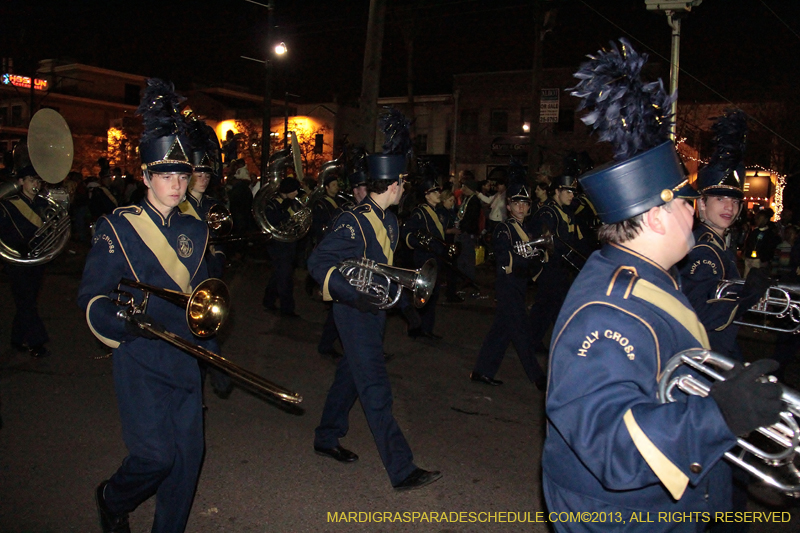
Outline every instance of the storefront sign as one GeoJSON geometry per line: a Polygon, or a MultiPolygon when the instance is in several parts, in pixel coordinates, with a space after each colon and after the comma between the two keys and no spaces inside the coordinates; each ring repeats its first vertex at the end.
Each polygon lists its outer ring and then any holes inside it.
{"type": "Polygon", "coordinates": [[[525,135],[520,135],[516,136],[497,137],[492,140],[491,149],[493,155],[500,156],[527,156],[530,143],[530,138],[525,135]]]}
{"type": "Polygon", "coordinates": [[[2,83],[5,85],[10,85],[22,88],[31,88],[32,81],[34,90],[47,90],[47,80],[41,79],[30,79],[32,78],[13,74],[2,74],[2,83]]]}
{"type": "Polygon", "coordinates": [[[542,89],[541,93],[540,108],[540,123],[557,123],[559,118],[559,88],[553,88],[551,89],[542,89]]]}

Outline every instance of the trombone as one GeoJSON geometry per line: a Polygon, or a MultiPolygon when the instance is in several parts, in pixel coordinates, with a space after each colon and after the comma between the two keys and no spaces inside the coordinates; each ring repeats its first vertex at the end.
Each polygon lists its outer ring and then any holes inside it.
{"type": "MultiPolygon", "coordinates": [[[[778,423],[771,426],[758,428],[756,431],[770,441],[775,451],[769,451],[743,438],[738,438],[737,442],[738,450],[727,451],[724,456],[727,460],[781,492],[792,497],[800,497],[800,473],[795,462],[800,449],[800,431],[797,420],[800,415],[800,393],[779,383],[782,391],[781,398],[785,406],[778,423]]],[[[699,348],[694,348],[678,352],[667,363],[659,381],[658,399],[662,404],[675,401],[674,393],[676,389],[686,394],[707,397],[711,387],[705,382],[689,372],[673,376],[678,369],[685,365],[716,381],[725,381],[723,373],[735,367],[735,361],[712,351],[699,348]]],[[[776,381],[772,375],[761,379],[776,381]]]]}
{"type": "MultiPolygon", "coordinates": [[[[761,316],[761,321],[747,320],[743,317],[733,321],[734,324],[783,333],[798,333],[800,329],[800,285],[792,284],[777,284],[768,288],[762,298],[755,305],[748,309],[748,313],[761,316]],[[768,318],[789,322],[786,326],[770,325],[766,322],[768,318]]],[[[722,280],[717,286],[715,298],[720,299],[737,295],[737,291],[732,288],[737,287],[741,289],[746,280],[722,280]]]]}
{"type": "Polygon", "coordinates": [[[180,349],[192,356],[224,371],[234,378],[258,392],[288,403],[295,404],[302,402],[302,396],[270,381],[237,365],[229,360],[164,329],[161,325],[149,322],[142,318],[151,294],[185,309],[187,326],[194,335],[201,338],[206,338],[215,335],[228,316],[230,307],[230,297],[227,287],[223,281],[215,278],[211,278],[204,281],[190,294],[157,287],[129,279],[122,279],[115,291],[117,297],[113,303],[124,307],[118,311],[117,316],[134,324],[141,329],[150,333],[180,349]],[[121,288],[124,286],[141,290],[144,295],[141,303],[136,304],[133,295],[121,288]]]}

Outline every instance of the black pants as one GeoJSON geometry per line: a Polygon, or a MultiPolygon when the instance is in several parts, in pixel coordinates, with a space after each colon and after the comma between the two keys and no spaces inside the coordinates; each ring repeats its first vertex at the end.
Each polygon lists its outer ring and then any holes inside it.
{"type": "Polygon", "coordinates": [[[25,344],[30,347],[38,347],[49,341],[49,337],[39,315],[37,301],[42,284],[45,265],[28,266],[7,263],[5,267],[10,280],[10,285],[16,308],[16,313],[13,319],[11,331],[11,342],[20,345],[25,344]]]}

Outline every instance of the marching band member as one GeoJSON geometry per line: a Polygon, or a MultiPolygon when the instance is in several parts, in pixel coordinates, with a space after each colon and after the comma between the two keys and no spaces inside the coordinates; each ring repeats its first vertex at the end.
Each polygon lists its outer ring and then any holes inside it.
{"type": "MultiPolygon", "coordinates": [[[[428,177],[420,183],[419,190],[424,196],[424,202],[415,207],[403,227],[403,233],[406,244],[413,252],[413,264],[415,269],[420,268],[427,261],[431,259],[436,260],[438,275],[436,280],[440,280],[443,269],[440,263],[447,255],[445,243],[445,230],[436,211],[440,203],[441,188],[436,178],[428,177]],[[432,250],[424,249],[420,244],[417,232],[421,232],[432,237],[430,245],[432,250]]],[[[442,337],[433,332],[440,283],[438,281],[426,304],[419,312],[421,327],[408,331],[408,335],[413,338],[423,337],[439,341],[442,337]]]]}
{"type": "Polygon", "coordinates": [[[460,231],[455,240],[461,245],[461,252],[457,261],[458,269],[474,284],[476,280],[476,247],[478,236],[480,232],[479,223],[481,211],[481,204],[476,194],[478,187],[477,181],[473,178],[461,180],[461,201],[457,213],[456,226],[460,231]]]}
{"type": "MultiPolygon", "coordinates": [[[[294,283],[293,274],[297,242],[278,242],[274,240],[267,243],[267,249],[272,261],[273,271],[266,286],[262,303],[266,310],[276,310],[275,301],[279,300],[281,316],[289,318],[300,318],[295,311],[295,302],[293,292],[294,283]]],[[[266,207],[266,218],[274,227],[278,227],[283,223],[289,220],[302,207],[296,199],[301,185],[298,180],[292,177],[286,177],[281,180],[277,195],[269,201],[266,207]]]]}
{"type": "Polygon", "coordinates": [[[517,243],[527,242],[531,239],[523,228],[523,222],[531,206],[531,195],[525,183],[512,183],[507,191],[509,216],[505,221],[498,224],[493,235],[493,242],[496,264],[496,291],[497,305],[494,322],[485,338],[473,371],[470,375],[470,380],[491,385],[501,385],[502,381],[494,379],[502,361],[509,342],[513,343],[527,376],[539,390],[544,390],[546,385],[546,377],[535,356],[531,339],[531,331],[528,325],[525,299],[528,281],[531,277],[533,264],[540,262],[536,259],[523,257],[515,252],[514,247],[517,243]]]}
{"type": "MultiPolygon", "coordinates": [[[[189,158],[190,145],[185,124],[177,108],[181,100],[171,86],[158,79],[150,79],[137,113],[144,115],[145,130],[139,145],[148,197],[138,205],[120,208],[98,220],[92,248],[88,254],[78,298],[79,305],[85,310],[88,324],[94,335],[113,350],[114,380],[124,440],[129,453],[116,473],[97,487],[95,495],[103,532],[129,532],[128,514],[149,497],[156,494],[156,508],[152,532],[184,532],[191,507],[204,453],[201,380],[197,362],[193,357],[118,316],[119,308],[111,298],[121,279],[128,278],[152,285],[186,293],[208,277],[204,256],[209,233],[206,224],[189,215],[182,214],[177,208],[185,196],[192,168],[189,158]]],[[[184,338],[192,339],[183,309],[152,294],[143,319],[156,323],[184,338]]],[[[196,343],[215,352],[216,343],[213,339],[196,343]]]]}
{"type": "Polygon", "coordinates": [[[314,233],[316,243],[320,242],[324,234],[324,229],[331,223],[334,215],[341,206],[337,196],[339,192],[339,187],[338,176],[334,173],[328,173],[323,180],[323,184],[325,195],[312,206],[312,215],[313,219],[312,226],[314,233]]]}
{"type": "MultiPolygon", "coordinates": [[[[336,266],[344,260],[362,257],[391,266],[399,235],[398,218],[387,208],[400,202],[406,168],[405,148],[400,154],[375,154],[368,156],[369,175],[367,186],[369,194],[359,205],[338,217],[331,232],[320,242],[309,258],[309,271],[322,288],[325,300],[333,301],[333,313],[344,349],[344,356],[338,364],[335,378],[327,397],[320,423],[315,432],[314,447],[315,453],[343,462],[354,462],[359,458],[356,454],[342,447],[339,440],[347,434],[349,413],[356,400],[360,402],[392,486],[398,490],[418,489],[441,478],[440,472],[421,469],[414,464],[412,451],[392,413],[392,393],[383,353],[383,341],[386,313],[353,287],[336,266]]],[[[386,121],[387,132],[393,122],[386,121]]]]}
{"type": "MultiPolygon", "coordinates": [[[[50,352],[45,345],[50,339],[38,312],[38,297],[43,281],[45,265],[31,265],[6,262],[5,269],[8,276],[16,310],[11,327],[11,344],[14,349],[27,352],[31,356],[38,358],[48,356],[50,352]]],[[[42,180],[37,174],[32,165],[28,164],[15,172],[17,183],[20,188],[19,194],[0,200],[0,240],[9,246],[21,252],[26,252],[30,241],[43,223],[42,215],[48,207],[47,201],[38,195],[42,185],[42,180]]]]}
{"type": "MultiPolygon", "coordinates": [[[[583,120],[619,142],[616,162],[583,175],[580,181],[603,223],[599,234],[604,246],[589,258],[566,299],[554,329],[546,406],[548,429],[542,460],[544,493],[550,512],[603,512],[624,528],[636,528],[636,512],[695,512],[701,517],[730,509],[731,473],[722,455],[736,445],[736,436],[777,421],[781,407],[779,385],[757,381],[774,366],[762,361],[732,371],[727,380],[713,383],[709,397],[687,396],[665,404],[657,400],[658,378],[669,358],[682,350],[709,346],[705,330],[668,270],[692,248],[692,201],[698,194],[689,186],[678,154],[668,136],[670,122],[651,110],[666,112],[670,99],[662,90],[646,91],[637,74],[644,60],[621,38],[624,56],[615,48],[594,54],[581,68],[581,80],[572,94],[585,96],[593,112],[583,120]],[[643,109],[649,111],[654,124],[631,131],[643,109]],[[619,104],[619,116],[613,122],[599,105],[619,104]],[[595,104],[598,90],[609,97],[595,104]]],[[[699,517],[696,521],[647,523],[647,531],[702,530],[708,525],[699,517]]],[[[606,531],[609,524],[554,524],[556,531],[606,531]]]]}
{"type": "MultiPolygon", "coordinates": [[[[351,188],[355,204],[345,204],[341,206],[334,212],[326,229],[324,235],[328,234],[331,230],[333,225],[340,215],[345,212],[350,210],[361,203],[367,195],[367,174],[363,171],[357,171],[350,174],[348,178],[348,182],[351,188]]],[[[318,346],[318,352],[322,355],[330,356],[333,360],[337,360],[343,355],[335,349],[334,343],[340,337],[335,322],[332,305],[329,310],[320,340],[318,346]]]]}
{"type": "Polygon", "coordinates": [[[573,268],[566,258],[571,254],[571,248],[582,248],[583,236],[579,227],[575,224],[570,206],[577,190],[577,182],[573,176],[562,175],[553,179],[551,185],[551,197],[526,223],[526,232],[534,238],[546,233],[553,235],[554,252],[542,266],[541,274],[537,278],[537,289],[535,302],[530,311],[530,324],[534,350],[546,352],[543,342],[545,334],[556,318],[570,286],[573,268]]]}
{"type": "MultiPolygon", "coordinates": [[[[768,273],[761,268],[752,268],[742,289],[720,298],[715,297],[718,286],[721,281],[741,279],[736,263],[735,246],[729,247],[726,240],[727,232],[740,213],[743,196],[742,186],[745,169],[741,163],[747,129],[746,116],[741,110],[728,110],[712,127],[715,133],[716,150],[708,165],[699,170],[697,184],[702,197],[697,201],[700,220],[694,231],[695,245],[690,251],[680,272],[682,290],[689,300],[706,330],[711,349],[715,352],[743,363],[743,356],[736,340],[739,328],[733,321],[742,315],[764,295],[770,284],[768,273]]],[[[747,507],[747,486],[750,475],[738,469],[733,472],[732,501],[734,511],[745,511],[747,507]]],[[[748,531],[747,524],[719,525],[715,530],[748,531]]]]}
{"type": "MultiPolygon", "coordinates": [[[[181,213],[188,214],[202,221],[207,223],[209,210],[216,205],[222,205],[218,200],[206,194],[214,169],[215,158],[219,148],[216,137],[211,129],[200,119],[192,118],[189,123],[189,137],[192,144],[191,159],[193,170],[187,190],[186,198],[178,207],[181,213]]],[[[212,366],[200,362],[203,378],[207,369],[209,374],[214,394],[221,399],[227,399],[231,394],[233,386],[229,376],[224,372],[212,366]]],[[[223,247],[219,245],[210,245],[206,252],[206,260],[209,277],[222,279],[226,258],[223,247]]]]}

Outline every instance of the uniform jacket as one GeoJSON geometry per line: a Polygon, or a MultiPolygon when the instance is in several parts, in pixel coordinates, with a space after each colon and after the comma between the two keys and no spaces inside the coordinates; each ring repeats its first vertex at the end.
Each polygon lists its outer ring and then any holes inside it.
{"type": "Polygon", "coordinates": [[[727,356],[734,356],[738,358],[738,349],[736,345],[738,326],[732,323],[739,310],[737,297],[715,298],[718,283],[723,280],[736,280],[740,278],[736,263],[735,250],[727,248],[724,239],[718,236],[714,230],[704,223],[700,223],[694,232],[696,244],[689,253],[680,272],[682,289],[707,331],[712,350],[727,356]]]}
{"type": "Polygon", "coordinates": [[[429,259],[446,256],[445,246],[435,240],[431,242],[433,252],[422,248],[416,234],[418,231],[445,242],[445,229],[435,208],[426,203],[422,203],[415,207],[410,216],[403,225],[402,234],[406,244],[413,251],[414,263],[417,268],[429,259]]]}
{"type": "Polygon", "coordinates": [[[90,191],[89,208],[93,219],[96,219],[106,214],[110,213],[116,208],[118,204],[117,200],[108,188],[101,186],[91,188],[90,191]]]}
{"type": "Polygon", "coordinates": [[[399,237],[399,228],[397,218],[391,211],[381,209],[369,195],[360,204],[338,216],[331,231],[316,247],[309,258],[308,263],[309,272],[322,288],[323,298],[327,301],[333,300],[338,302],[351,303],[358,299],[359,293],[355,290],[338,270],[337,264],[347,259],[360,258],[367,258],[380,263],[392,265],[399,237]]]}
{"type": "Polygon", "coordinates": [[[340,201],[336,198],[332,198],[326,194],[319,201],[315,202],[312,208],[312,228],[318,243],[324,235],[324,231],[327,225],[329,225],[340,207],[340,201]]]}
{"type": "MultiPolygon", "coordinates": [[[[549,422],[542,463],[547,482],[556,485],[561,496],[572,502],[571,509],[548,509],[552,511],[590,511],[594,510],[619,511],[628,519],[631,511],[726,511],[730,506],[730,469],[720,460],[724,452],[735,446],[735,440],[713,399],[692,396],[673,403],[660,404],[657,399],[658,378],[667,361],[681,350],[708,345],[705,331],[673,278],[656,264],[622,245],[607,245],[591,256],[572,286],[554,327],[546,406],[549,422]]],[[[675,522],[650,524],[651,530],[676,528],[675,522]]]]}
{"type": "Polygon", "coordinates": [[[535,264],[539,264],[539,260],[532,258],[525,258],[515,252],[514,246],[518,243],[531,241],[522,224],[511,216],[495,228],[492,241],[494,249],[496,265],[496,283],[512,283],[526,289],[528,280],[533,274],[532,270],[535,264]]]}
{"type": "Polygon", "coordinates": [[[7,245],[22,253],[26,253],[30,241],[36,232],[43,224],[42,216],[49,205],[45,199],[38,195],[32,200],[20,194],[0,200],[0,240],[7,245]]]}
{"type": "Polygon", "coordinates": [[[481,204],[477,195],[472,195],[468,196],[462,196],[462,202],[458,210],[458,220],[457,227],[463,232],[474,236],[480,234],[480,228],[479,223],[481,211],[481,204]]]}
{"type": "MultiPolygon", "coordinates": [[[[117,209],[98,220],[92,247],[87,257],[77,302],[86,311],[87,323],[99,341],[114,349],[114,357],[133,357],[138,361],[143,373],[155,379],[180,387],[191,388],[200,387],[200,375],[196,359],[162,340],[150,340],[127,333],[124,320],[117,317],[118,306],[113,303],[114,291],[122,278],[131,279],[162,288],[188,293],[208,277],[204,255],[209,234],[206,224],[175,209],[165,218],[145,199],[141,204],[117,209]]],[[[151,294],[146,311],[154,320],[164,326],[166,330],[216,352],[216,340],[202,340],[193,336],[186,323],[186,310],[151,294]]],[[[137,302],[141,302],[141,292],[135,289],[123,288],[135,295],[137,302]]]]}
{"type": "MultiPolygon", "coordinates": [[[[221,204],[222,203],[204,193],[199,200],[191,194],[187,194],[185,201],[181,203],[178,207],[183,214],[188,214],[203,222],[207,222],[209,210],[212,206],[221,204]]],[[[208,264],[209,276],[219,278],[222,276],[226,258],[224,246],[220,245],[210,245],[205,257],[208,264]]],[[[212,231],[212,237],[214,232],[212,231]]]]}
{"type": "MultiPolygon", "coordinates": [[[[585,243],[582,232],[575,222],[570,208],[562,208],[553,199],[549,200],[524,222],[528,234],[535,238],[541,236],[546,230],[554,236],[554,253],[547,263],[545,268],[569,268],[563,258],[571,252],[565,242],[586,256],[585,243]]],[[[574,262],[579,261],[573,254],[569,258],[574,262]]]]}

